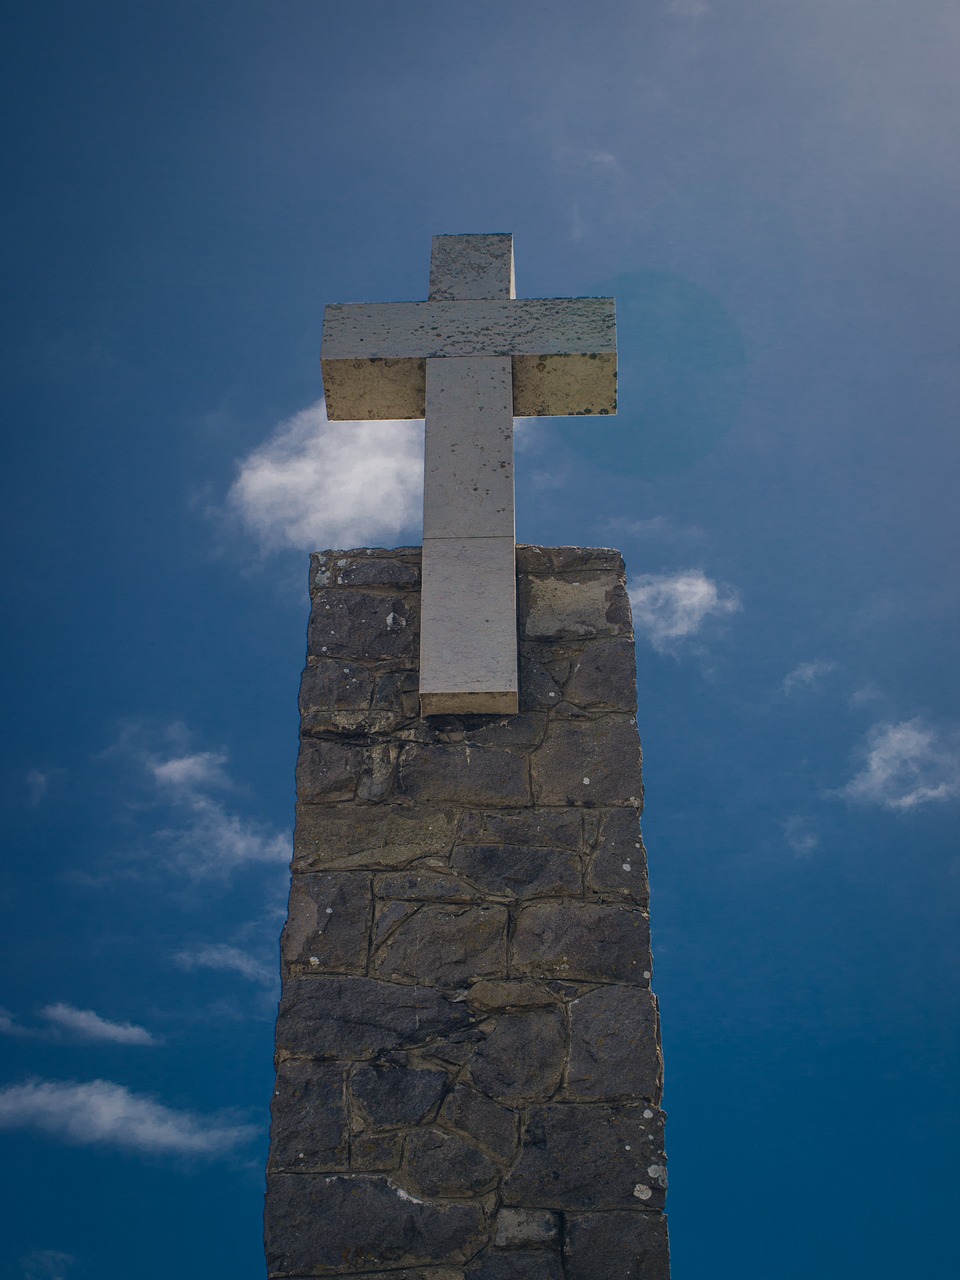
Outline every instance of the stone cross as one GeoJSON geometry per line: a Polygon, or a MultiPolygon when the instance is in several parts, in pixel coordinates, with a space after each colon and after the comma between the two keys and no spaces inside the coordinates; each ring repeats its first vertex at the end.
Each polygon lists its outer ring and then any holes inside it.
{"type": "Polygon", "coordinates": [[[331,305],[325,311],[321,360],[328,418],[332,420],[425,419],[425,473],[421,613],[420,714],[516,714],[518,705],[513,434],[513,417],[616,413],[616,347],[613,299],[520,299],[515,298],[512,235],[434,236],[428,302],[331,305]]]}

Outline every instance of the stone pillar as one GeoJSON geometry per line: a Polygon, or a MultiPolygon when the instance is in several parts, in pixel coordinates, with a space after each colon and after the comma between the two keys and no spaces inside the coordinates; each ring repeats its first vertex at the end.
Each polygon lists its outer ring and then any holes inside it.
{"type": "Polygon", "coordinates": [[[283,993],[277,1027],[277,1078],[267,1182],[266,1251],[271,1279],[330,1275],[375,1280],[668,1280],[659,1023],[651,976],[646,865],[639,824],[642,793],[636,711],[634,642],[621,556],[612,550],[517,547],[520,654],[520,715],[420,718],[418,711],[419,548],[325,553],[312,558],[308,659],[302,682],[297,824],[289,914],[282,941],[283,993]]]}

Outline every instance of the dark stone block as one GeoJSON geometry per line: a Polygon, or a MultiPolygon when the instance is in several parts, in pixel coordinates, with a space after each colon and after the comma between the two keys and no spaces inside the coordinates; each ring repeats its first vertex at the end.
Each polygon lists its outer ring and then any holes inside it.
{"type": "Polygon", "coordinates": [[[459,819],[457,810],[426,805],[373,804],[313,805],[301,803],[298,807],[294,846],[294,861],[299,870],[327,870],[357,868],[388,869],[402,867],[422,857],[448,855],[452,847],[459,819]]]}
{"type": "Polygon", "coordinates": [[[374,683],[373,675],[363,667],[349,662],[333,660],[322,660],[308,665],[302,675],[300,693],[300,705],[301,715],[317,712],[324,714],[339,710],[364,710],[370,706],[374,683]]]}
{"type": "Polygon", "coordinates": [[[576,546],[560,547],[547,547],[536,545],[518,544],[516,551],[518,572],[545,575],[564,572],[574,572],[590,570],[603,570],[622,578],[626,572],[622,554],[615,548],[589,548],[576,546]]]}
{"type": "Polygon", "coordinates": [[[417,1202],[394,1187],[386,1178],[375,1176],[345,1177],[275,1174],[268,1183],[266,1210],[267,1263],[270,1276],[294,1276],[362,1273],[384,1268],[462,1262],[479,1250],[488,1232],[481,1207],[473,1204],[429,1204],[417,1202]]]}
{"type": "Polygon", "coordinates": [[[376,1172],[388,1172],[398,1170],[402,1155],[402,1132],[396,1131],[383,1133],[361,1133],[352,1135],[350,1150],[350,1168],[355,1171],[376,1172]]]}
{"type": "Polygon", "coordinates": [[[557,984],[523,979],[496,980],[484,979],[472,984],[466,997],[473,1008],[486,1012],[497,1012],[508,1009],[539,1007],[555,1007],[563,1001],[565,995],[556,989],[557,984]]]}
{"type": "Polygon", "coordinates": [[[545,1210],[533,1210],[503,1207],[498,1213],[495,1225],[494,1245],[498,1248],[515,1249],[539,1246],[553,1246],[559,1243],[560,1235],[558,1214],[545,1210]]]}
{"type": "Polygon", "coordinates": [[[278,1018],[277,1041],[278,1051],[319,1057],[338,1057],[350,1060],[366,1059],[400,1047],[425,1044],[440,1035],[448,1035],[467,1025],[470,1016],[465,1006],[430,988],[408,986],[361,977],[318,977],[286,982],[278,1018]]]}
{"type": "Polygon", "coordinates": [[[632,807],[604,810],[596,847],[588,862],[586,881],[588,888],[602,895],[626,897],[644,908],[648,905],[649,897],[646,856],[642,841],[638,811],[632,807]]]}
{"type": "Polygon", "coordinates": [[[301,802],[334,802],[352,799],[356,791],[358,779],[364,760],[364,752],[357,747],[330,741],[304,738],[301,743],[296,772],[297,794],[301,802]]]}
{"type": "Polygon", "coordinates": [[[418,868],[382,876],[375,881],[375,893],[380,899],[408,901],[437,901],[474,903],[482,899],[479,891],[456,876],[425,868],[418,868]]]}
{"type": "Polygon", "coordinates": [[[445,1196],[465,1197],[481,1194],[492,1189],[498,1182],[501,1170],[487,1156],[458,1136],[434,1129],[422,1128],[410,1133],[406,1139],[404,1169],[408,1181],[417,1192],[430,1197],[445,1196]]]}
{"type": "Polygon", "coordinates": [[[428,903],[421,907],[395,928],[373,957],[373,967],[379,975],[406,981],[431,983],[446,987],[460,987],[471,978],[498,974],[505,971],[506,934],[508,918],[506,909],[498,906],[458,906],[428,903]]]}
{"type": "Polygon", "coordinates": [[[579,859],[573,852],[503,844],[457,845],[450,863],[454,869],[491,896],[523,898],[542,896],[579,895],[582,886],[579,859]]]}
{"type": "Polygon", "coordinates": [[[462,843],[499,843],[547,848],[578,850],[582,847],[583,819],[578,810],[525,809],[518,812],[486,811],[473,811],[464,814],[460,837],[462,843]]]}
{"type": "Polygon", "coordinates": [[[314,581],[316,586],[363,587],[384,587],[399,590],[417,590],[420,585],[420,547],[401,553],[392,550],[373,554],[365,549],[342,552],[323,553],[314,581]]]}
{"type": "Polygon", "coordinates": [[[442,1124],[466,1136],[501,1163],[511,1162],[516,1154],[518,1139],[517,1115],[463,1084],[457,1084],[447,1096],[440,1111],[439,1119],[442,1124]]]}
{"type": "Polygon", "coordinates": [[[292,878],[287,922],[283,931],[281,948],[284,964],[304,966],[307,970],[363,973],[366,967],[369,932],[372,914],[371,877],[364,872],[298,873],[292,878]]]}
{"type": "Polygon", "coordinates": [[[660,1212],[575,1213],[567,1215],[564,1251],[567,1280],[670,1280],[670,1271],[667,1220],[660,1212]]]}
{"type": "Polygon", "coordinates": [[[662,1113],[649,1107],[562,1103],[531,1108],[521,1134],[521,1156],[502,1186],[505,1205],[573,1210],[661,1208],[664,1200],[665,1168],[662,1139],[662,1113]]]}
{"type": "Polygon", "coordinates": [[[288,1060],[279,1064],[273,1101],[270,1147],[270,1169],[307,1170],[346,1168],[349,1151],[344,1080],[346,1067],[341,1063],[320,1063],[298,1060],[288,1060]]]}
{"type": "Polygon", "coordinates": [[[562,699],[561,687],[544,664],[535,658],[521,654],[519,662],[519,694],[521,711],[551,709],[559,704],[562,699]]]}
{"type": "Polygon", "coordinates": [[[529,787],[526,755],[498,748],[470,748],[461,743],[444,744],[411,744],[405,747],[400,758],[399,783],[401,792],[412,800],[431,803],[451,802],[473,806],[501,806],[522,805],[529,802],[529,787]]]}
{"type": "Polygon", "coordinates": [[[519,909],[511,949],[511,971],[514,975],[582,981],[627,981],[643,986],[650,978],[649,923],[643,911],[625,905],[569,902],[532,903],[519,909]]]}
{"type": "Polygon", "coordinates": [[[419,595],[376,595],[368,592],[327,589],[316,592],[308,628],[308,653],[313,657],[343,657],[353,663],[400,658],[416,661],[419,642],[419,595]]]}
{"type": "Polygon", "coordinates": [[[585,1100],[613,1100],[629,1098],[644,1098],[659,1104],[662,1092],[662,1068],[657,1000],[649,990],[623,985],[606,985],[585,994],[570,1004],[570,1027],[571,1045],[566,1091],[570,1097],[585,1100]]]}
{"type": "Polygon", "coordinates": [[[350,1077],[350,1091],[354,1099],[359,1102],[375,1128],[417,1124],[432,1118],[439,1104],[448,1080],[446,1071],[425,1069],[415,1070],[389,1063],[377,1063],[356,1068],[350,1077]]]}
{"type": "Polygon", "coordinates": [[[520,1011],[502,1013],[482,1027],[487,1033],[469,1064],[473,1081],[481,1091],[494,1099],[510,1102],[549,1098],[558,1087],[565,1063],[567,1046],[565,1021],[561,1012],[555,1009],[534,1008],[520,1011]]]}
{"type": "Polygon", "coordinates": [[[635,713],[637,708],[636,673],[636,653],[634,641],[630,636],[596,638],[585,646],[582,656],[574,663],[563,691],[564,698],[580,707],[607,706],[620,711],[635,713]]]}
{"type": "Polygon", "coordinates": [[[560,1256],[557,1252],[538,1250],[534,1252],[511,1252],[487,1251],[473,1264],[466,1271],[467,1280],[565,1280],[560,1256]]]}
{"type": "Polygon", "coordinates": [[[534,799],[537,804],[572,805],[640,805],[642,795],[640,742],[635,719],[612,715],[600,719],[556,720],[549,725],[544,744],[532,755],[532,780],[534,799]]]}

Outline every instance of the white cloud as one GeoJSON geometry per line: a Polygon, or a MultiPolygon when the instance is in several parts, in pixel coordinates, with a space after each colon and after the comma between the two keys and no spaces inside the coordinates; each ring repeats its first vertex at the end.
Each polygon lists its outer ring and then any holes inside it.
{"type": "Polygon", "coordinates": [[[171,1109],[144,1095],[134,1094],[123,1086],[102,1079],[84,1083],[32,1080],[20,1085],[11,1085],[0,1089],[0,1129],[34,1129],[66,1142],[112,1146],[146,1153],[177,1154],[210,1157],[225,1154],[256,1134],[256,1126],[171,1109]]]}
{"type": "Polygon", "coordinates": [[[57,1250],[38,1250],[32,1252],[22,1259],[22,1272],[23,1280],[66,1280],[68,1271],[77,1260],[71,1255],[57,1250]]]}
{"type": "Polygon", "coordinates": [[[174,819],[155,832],[153,838],[167,850],[168,860],[191,876],[226,875],[238,867],[259,864],[285,866],[290,860],[291,838],[289,831],[278,831],[263,823],[232,811],[223,801],[210,792],[235,789],[226,768],[229,756],[222,750],[195,751],[185,748],[189,733],[181,723],[168,726],[163,736],[177,744],[173,753],[162,755],[144,745],[142,726],[126,725],[113,751],[121,750],[140,764],[161,801],[170,806],[174,819]]]}
{"type": "Polygon", "coordinates": [[[305,550],[396,542],[401,533],[418,531],[421,523],[423,472],[423,426],[420,421],[328,422],[322,400],[279,425],[269,440],[239,461],[239,474],[229,492],[228,503],[266,549],[289,547],[305,550]]]}
{"type": "Polygon", "coordinates": [[[33,1029],[22,1026],[7,1009],[0,1007],[0,1033],[16,1038],[26,1038],[41,1034],[33,1029]]]}
{"type": "Polygon", "coordinates": [[[26,775],[26,782],[28,797],[28,804],[32,807],[37,807],[45,796],[51,780],[51,773],[32,768],[26,775]]]}
{"type": "Polygon", "coordinates": [[[130,1023],[117,1023],[107,1020],[91,1010],[81,1010],[65,1003],[57,1003],[46,1007],[40,1011],[41,1016],[58,1027],[86,1039],[132,1045],[156,1045],[160,1041],[143,1027],[130,1023]]]}
{"type": "Polygon", "coordinates": [[[654,648],[663,653],[674,653],[682,642],[697,633],[709,619],[722,617],[738,611],[741,606],[737,593],[732,588],[720,586],[699,570],[686,570],[672,575],[642,575],[630,580],[629,593],[637,630],[645,633],[654,648]]]}
{"type": "Polygon", "coordinates": [[[877,723],[868,732],[863,750],[864,766],[849,783],[835,793],[851,801],[879,805],[888,809],[906,811],[926,803],[957,798],[960,794],[960,756],[955,743],[947,742],[939,731],[923,724],[919,717],[897,723],[877,723]]]}
{"type": "Polygon", "coordinates": [[[222,768],[227,758],[225,753],[208,751],[189,754],[160,761],[150,761],[148,767],[155,781],[179,790],[193,793],[199,787],[229,785],[222,768]]]}
{"type": "Polygon", "coordinates": [[[798,857],[806,857],[813,853],[820,843],[819,836],[811,830],[806,819],[798,815],[794,815],[787,818],[783,825],[785,840],[791,851],[798,857]]]}
{"type": "Polygon", "coordinates": [[[824,676],[835,670],[836,664],[832,662],[814,661],[799,664],[787,674],[782,683],[781,690],[785,695],[789,696],[803,689],[811,689],[820,683],[824,676]]]}
{"type": "Polygon", "coordinates": [[[266,986],[273,986],[278,980],[277,966],[270,966],[249,953],[237,947],[225,944],[208,944],[182,950],[174,956],[175,963],[182,968],[188,970],[199,968],[236,972],[248,980],[266,986]]]}

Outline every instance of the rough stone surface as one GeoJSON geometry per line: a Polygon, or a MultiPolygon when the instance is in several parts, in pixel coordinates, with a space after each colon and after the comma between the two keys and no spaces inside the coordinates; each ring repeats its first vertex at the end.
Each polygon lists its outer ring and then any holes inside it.
{"type": "Polygon", "coordinates": [[[324,1275],[376,1280],[668,1280],[659,1028],[651,981],[646,860],[639,825],[642,791],[629,608],[619,554],[601,549],[518,547],[520,715],[420,716],[417,698],[420,550],[330,552],[312,559],[310,647],[301,690],[302,744],[290,908],[282,942],[283,992],[277,1028],[277,1077],[268,1178],[267,1251],[271,1280],[301,1280],[324,1275]]]}
{"type": "Polygon", "coordinates": [[[575,1213],[566,1215],[566,1232],[564,1246],[565,1275],[568,1280],[669,1280],[670,1274],[667,1218],[660,1213],[610,1212],[606,1213],[575,1213]]]}

